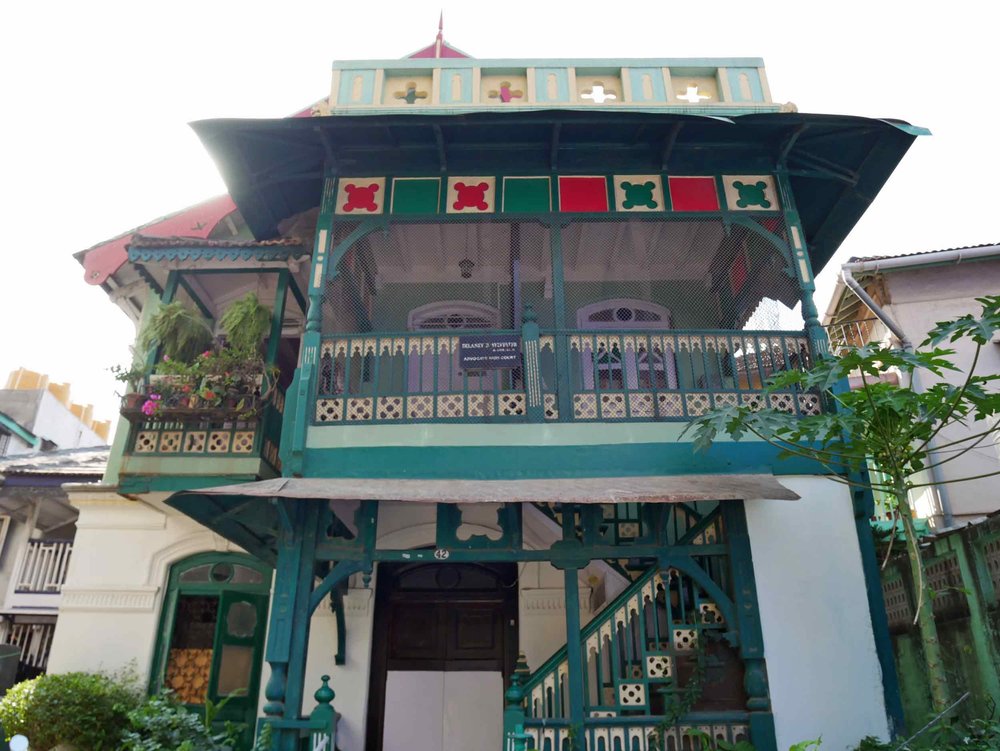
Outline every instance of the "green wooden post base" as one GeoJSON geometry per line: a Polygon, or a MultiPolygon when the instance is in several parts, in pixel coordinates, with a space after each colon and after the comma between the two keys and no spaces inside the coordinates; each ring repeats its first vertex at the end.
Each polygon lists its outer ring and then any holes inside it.
{"type": "Polygon", "coordinates": [[[752,712],[749,716],[750,735],[755,751],[777,751],[777,742],[773,714],[769,712],[752,712]]]}

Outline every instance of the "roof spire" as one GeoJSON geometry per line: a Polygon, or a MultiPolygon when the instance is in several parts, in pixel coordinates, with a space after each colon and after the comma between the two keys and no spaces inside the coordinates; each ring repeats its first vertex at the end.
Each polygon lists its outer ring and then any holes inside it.
{"type": "Polygon", "coordinates": [[[435,58],[441,58],[441,51],[443,43],[443,9],[441,9],[439,17],[439,24],[435,44],[435,58]]]}

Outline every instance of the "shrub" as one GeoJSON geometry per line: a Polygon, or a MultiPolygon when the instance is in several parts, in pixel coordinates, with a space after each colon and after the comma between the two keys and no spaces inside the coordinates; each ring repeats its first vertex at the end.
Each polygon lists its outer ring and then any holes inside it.
{"type": "Polygon", "coordinates": [[[0,702],[0,720],[7,737],[20,733],[29,738],[33,748],[49,749],[60,744],[70,745],[78,751],[112,751],[119,748],[122,735],[129,726],[128,713],[140,703],[140,695],[133,682],[104,675],[77,672],[62,674],[43,675],[13,686],[0,702]]]}
{"type": "Polygon", "coordinates": [[[124,732],[121,747],[122,751],[231,751],[239,734],[240,727],[229,723],[221,733],[211,730],[211,720],[207,721],[200,716],[192,713],[169,695],[151,696],[147,701],[129,713],[130,729],[124,732]]]}

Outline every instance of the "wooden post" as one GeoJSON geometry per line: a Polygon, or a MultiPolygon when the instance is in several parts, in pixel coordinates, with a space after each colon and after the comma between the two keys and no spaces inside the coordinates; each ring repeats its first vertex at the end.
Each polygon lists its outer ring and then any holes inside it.
{"type": "MultiPolygon", "coordinates": [[[[581,751],[584,737],[584,676],[581,639],[580,605],[578,575],[579,569],[586,565],[586,561],[578,561],[573,566],[564,568],[568,676],[567,678],[570,707],[570,737],[575,739],[569,751],[581,751]]],[[[575,520],[577,509],[574,505],[564,505],[562,515],[562,542],[575,541],[575,520]]]]}
{"type": "Polygon", "coordinates": [[[523,652],[519,655],[509,688],[505,694],[506,704],[504,711],[504,751],[523,751],[526,744],[523,729],[525,714],[523,701],[524,697],[522,686],[522,680],[530,674],[523,652]]]}
{"type": "MultiPolygon", "coordinates": [[[[282,524],[278,538],[278,555],[266,658],[271,667],[271,675],[265,689],[265,716],[274,719],[298,720],[301,709],[306,653],[311,615],[309,604],[314,578],[314,560],[320,505],[318,501],[287,501],[282,499],[275,502],[284,505],[285,513],[279,514],[282,524]]],[[[277,727],[273,747],[279,751],[295,751],[298,743],[298,730],[277,727]]]]}
{"type": "Polygon", "coordinates": [[[740,654],[744,664],[744,685],[747,695],[751,741],[758,751],[776,751],[776,739],[774,721],[770,703],[762,632],[759,615],[752,557],[743,501],[725,501],[720,503],[724,524],[729,541],[734,600],[740,643],[740,654]]]}

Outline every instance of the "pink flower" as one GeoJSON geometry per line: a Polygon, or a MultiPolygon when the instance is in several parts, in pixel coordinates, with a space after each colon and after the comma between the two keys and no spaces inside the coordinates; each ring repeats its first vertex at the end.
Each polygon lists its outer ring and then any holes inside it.
{"type": "Polygon", "coordinates": [[[201,356],[204,358],[210,357],[212,353],[211,352],[210,350],[207,350],[203,352],[201,356]]]}
{"type": "Polygon", "coordinates": [[[170,360],[169,356],[165,354],[163,357],[163,361],[165,362],[169,362],[170,360]]]}
{"type": "Polygon", "coordinates": [[[151,399],[147,399],[143,404],[141,408],[142,413],[148,417],[153,415],[158,407],[157,402],[151,399]]]}

